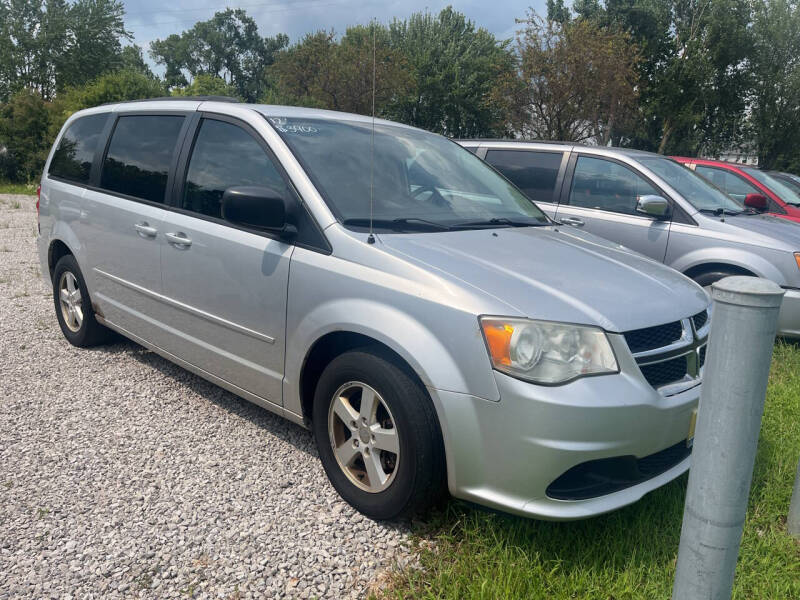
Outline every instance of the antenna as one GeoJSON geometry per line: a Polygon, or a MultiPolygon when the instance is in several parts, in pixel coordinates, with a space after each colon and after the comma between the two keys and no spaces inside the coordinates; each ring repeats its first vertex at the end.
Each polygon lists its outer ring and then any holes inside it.
{"type": "Polygon", "coordinates": [[[375,21],[373,20],[372,26],[373,40],[373,66],[372,89],[372,124],[370,154],[370,207],[369,234],[367,240],[367,244],[375,244],[375,239],[373,229],[373,215],[374,193],[374,148],[375,126],[376,66],[376,32],[375,21]]]}

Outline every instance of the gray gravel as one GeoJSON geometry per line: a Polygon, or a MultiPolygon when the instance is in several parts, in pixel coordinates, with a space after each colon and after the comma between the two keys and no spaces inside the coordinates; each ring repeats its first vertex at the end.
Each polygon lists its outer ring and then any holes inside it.
{"type": "Polygon", "coordinates": [[[387,569],[402,567],[409,561],[407,527],[375,523],[359,515],[339,498],[324,476],[310,433],[205,381],[126,340],[94,351],[74,348],[62,337],[55,318],[51,291],[40,277],[35,247],[35,197],[2,195],[0,199],[0,512],[0,600],[23,598],[323,597],[328,598],[362,597],[387,569]]]}

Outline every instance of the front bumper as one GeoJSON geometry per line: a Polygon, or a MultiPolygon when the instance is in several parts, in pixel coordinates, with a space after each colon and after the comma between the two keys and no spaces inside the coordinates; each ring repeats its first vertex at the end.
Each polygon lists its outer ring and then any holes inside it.
{"type": "Polygon", "coordinates": [[[784,288],[785,292],[779,315],[778,328],[778,335],[790,338],[800,338],[800,290],[784,288]]]}
{"type": "Polygon", "coordinates": [[[637,501],[644,495],[679,476],[689,468],[688,456],[652,478],[611,493],[581,500],[559,500],[548,496],[547,487],[571,468],[588,461],[621,456],[646,457],[685,442],[700,393],[700,385],[665,398],[645,381],[632,362],[622,359],[621,374],[583,378],[566,385],[550,387],[534,385],[494,372],[501,398],[497,403],[464,394],[431,389],[440,416],[447,454],[449,487],[453,496],[519,515],[551,520],[579,519],[608,512],[637,501]]]}

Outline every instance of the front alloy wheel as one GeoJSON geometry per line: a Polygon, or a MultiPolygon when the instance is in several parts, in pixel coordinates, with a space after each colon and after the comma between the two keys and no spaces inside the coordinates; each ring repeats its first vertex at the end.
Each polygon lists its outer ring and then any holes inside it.
{"type": "Polygon", "coordinates": [[[370,493],[381,492],[392,484],[397,471],[400,458],[399,437],[391,411],[380,395],[369,385],[359,382],[347,382],[339,388],[332,399],[328,417],[328,433],[332,449],[338,465],[351,482],[359,488],[370,493]]]}
{"type": "Polygon", "coordinates": [[[327,475],[337,492],[357,510],[374,519],[387,519],[422,511],[438,500],[445,492],[445,461],[442,437],[435,411],[430,397],[408,366],[384,348],[367,346],[345,352],[332,360],[323,370],[316,385],[313,408],[312,427],[320,458],[327,475]]]}

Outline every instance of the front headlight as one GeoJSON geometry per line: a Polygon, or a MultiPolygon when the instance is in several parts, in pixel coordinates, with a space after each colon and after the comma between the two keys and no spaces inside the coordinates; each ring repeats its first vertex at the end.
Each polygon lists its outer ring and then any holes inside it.
{"type": "Polygon", "coordinates": [[[494,368],[515,377],[539,384],[560,384],[583,376],[618,372],[619,368],[606,334],[601,329],[594,327],[524,319],[496,317],[481,317],[480,324],[494,368]]]}

